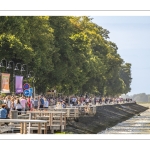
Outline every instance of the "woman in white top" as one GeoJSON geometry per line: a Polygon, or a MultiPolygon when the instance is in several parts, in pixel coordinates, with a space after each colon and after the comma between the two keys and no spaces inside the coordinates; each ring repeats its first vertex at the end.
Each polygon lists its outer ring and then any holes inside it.
{"type": "Polygon", "coordinates": [[[18,98],[14,97],[14,106],[16,110],[17,99],[18,98]]]}
{"type": "MultiPolygon", "coordinates": [[[[17,100],[16,107],[15,105],[16,110],[21,111],[22,110],[22,106],[20,102],[19,97],[17,100]]],[[[18,115],[21,115],[21,112],[19,112],[18,115]]]]}
{"type": "Polygon", "coordinates": [[[11,108],[11,98],[12,97],[8,96],[7,104],[9,109],[11,108]]]}
{"type": "Polygon", "coordinates": [[[44,105],[43,106],[44,110],[47,110],[49,106],[49,103],[47,99],[45,97],[44,100],[44,105]]]}

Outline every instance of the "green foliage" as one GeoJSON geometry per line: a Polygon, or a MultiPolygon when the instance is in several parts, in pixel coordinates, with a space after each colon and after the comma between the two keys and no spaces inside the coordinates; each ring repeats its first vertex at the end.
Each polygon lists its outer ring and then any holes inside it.
{"type": "Polygon", "coordinates": [[[125,85],[123,92],[126,94],[126,93],[130,92],[131,89],[130,86],[132,80],[131,75],[131,64],[129,63],[125,63],[121,65],[120,72],[120,77],[123,81],[125,85]]]}
{"type": "Polygon", "coordinates": [[[1,93],[0,96],[2,97],[6,97],[6,94],[5,93],[1,93]]]}
{"type": "MultiPolygon", "coordinates": [[[[118,48],[116,44],[107,40],[109,37],[109,31],[92,22],[92,19],[86,16],[79,17],[69,16],[5,16],[6,17],[0,16],[0,60],[4,58],[8,60],[13,60],[15,64],[17,63],[28,64],[28,71],[33,71],[32,74],[35,80],[34,84],[38,93],[45,93],[47,89],[56,89],[58,93],[69,94],[82,94],[86,93],[106,95],[116,95],[129,92],[131,90],[130,86],[131,82],[131,64],[127,63],[124,64],[123,60],[117,52],[118,48]]],[[[24,79],[32,85],[33,83],[33,78],[28,79],[24,79]]],[[[11,83],[12,85],[12,78],[11,83]]]]}

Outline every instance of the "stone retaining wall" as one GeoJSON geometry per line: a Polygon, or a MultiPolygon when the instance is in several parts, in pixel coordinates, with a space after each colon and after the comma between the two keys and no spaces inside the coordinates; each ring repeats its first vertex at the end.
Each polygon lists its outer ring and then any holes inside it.
{"type": "Polygon", "coordinates": [[[101,131],[113,126],[134,116],[134,115],[138,115],[139,113],[143,112],[149,108],[142,106],[135,103],[125,103],[127,104],[123,104],[109,105],[97,106],[96,110],[96,114],[94,116],[88,115],[80,116],[78,120],[68,120],[67,122],[67,126],[65,131],[66,133],[79,134],[96,134],[101,131]]]}

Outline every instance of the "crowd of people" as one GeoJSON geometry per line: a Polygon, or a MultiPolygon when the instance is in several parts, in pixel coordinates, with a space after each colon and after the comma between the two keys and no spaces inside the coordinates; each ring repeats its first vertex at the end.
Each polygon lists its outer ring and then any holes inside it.
{"type": "Polygon", "coordinates": [[[99,97],[93,96],[95,97],[82,96],[84,97],[72,97],[70,98],[70,102],[73,106],[78,105],[94,105],[109,104],[117,104],[121,103],[132,102],[133,100],[129,98],[124,99],[122,98],[117,98],[103,97],[99,97]]]}
{"type": "Polygon", "coordinates": [[[47,110],[49,106],[55,106],[56,110],[58,108],[65,108],[68,106],[83,106],[94,105],[111,104],[115,104],[128,102],[132,102],[132,99],[115,98],[103,97],[104,98],[93,96],[95,97],[83,96],[75,96],[67,97],[69,96],[64,97],[60,96],[59,97],[49,96],[45,96],[41,95],[34,97],[36,98],[21,96],[15,96],[9,95],[5,97],[0,97],[0,104],[2,108],[0,110],[0,118],[9,118],[10,116],[10,111],[13,110],[17,110],[19,116],[21,113],[21,111],[25,111],[40,110],[47,110]]]}
{"type": "Polygon", "coordinates": [[[0,104],[2,108],[0,110],[0,118],[9,118],[10,113],[8,113],[12,110],[16,110],[18,111],[18,115],[22,114],[21,113],[21,111],[33,110],[40,109],[48,109],[49,105],[48,99],[43,96],[39,96],[34,99],[32,97],[18,96],[13,96],[9,95],[5,97],[0,97],[0,104]],[[7,117],[5,114],[4,116],[5,112],[7,112],[7,117]],[[4,113],[4,109],[6,110],[4,113]]]}

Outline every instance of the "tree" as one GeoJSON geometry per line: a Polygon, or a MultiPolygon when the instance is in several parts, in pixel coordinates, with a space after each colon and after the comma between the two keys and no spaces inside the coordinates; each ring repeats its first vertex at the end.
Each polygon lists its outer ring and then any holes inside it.
{"type": "Polygon", "coordinates": [[[131,77],[131,64],[129,63],[125,63],[121,65],[120,72],[120,78],[124,81],[125,87],[123,91],[124,94],[125,92],[125,94],[131,91],[130,85],[131,85],[132,78],[131,77]]]}
{"type": "Polygon", "coordinates": [[[32,83],[34,75],[36,90],[39,93],[45,93],[49,89],[56,89],[58,92],[66,94],[84,94],[86,93],[106,95],[114,95],[130,92],[131,76],[131,64],[125,63],[117,52],[118,48],[116,44],[108,40],[109,38],[109,31],[94,23],[93,23],[91,18],[87,16],[81,16],[79,17],[71,16],[17,16],[9,17],[5,16],[6,17],[0,17],[0,59],[5,58],[8,60],[12,60],[16,63],[28,64],[28,71],[32,71],[32,78],[26,80],[26,82],[32,83]]]}
{"type": "Polygon", "coordinates": [[[33,70],[34,74],[36,77],[36,84],[35,82],[38,91],[45,91],[47,84],[47,79],[46,74],[53,69],[53,65],[51,59],[51,55],[49,54],[53,52],[53,37],[52,33],[53,31],[50,27],[48,21],[49,17],[35,17],[37,16],[31,17],[33,16],[24,17],[18,16],[20,17],[12,16],[14,17],[9,17],[5,16],[7,17],[0,17],[0,48],[0,59],[5,58],[8,60],[13,60],[15,64],[17,63],[28,64],[29,70],[33,70]],[[39,89],[44,81],[43,88],[39,90],[39,89]]]}

